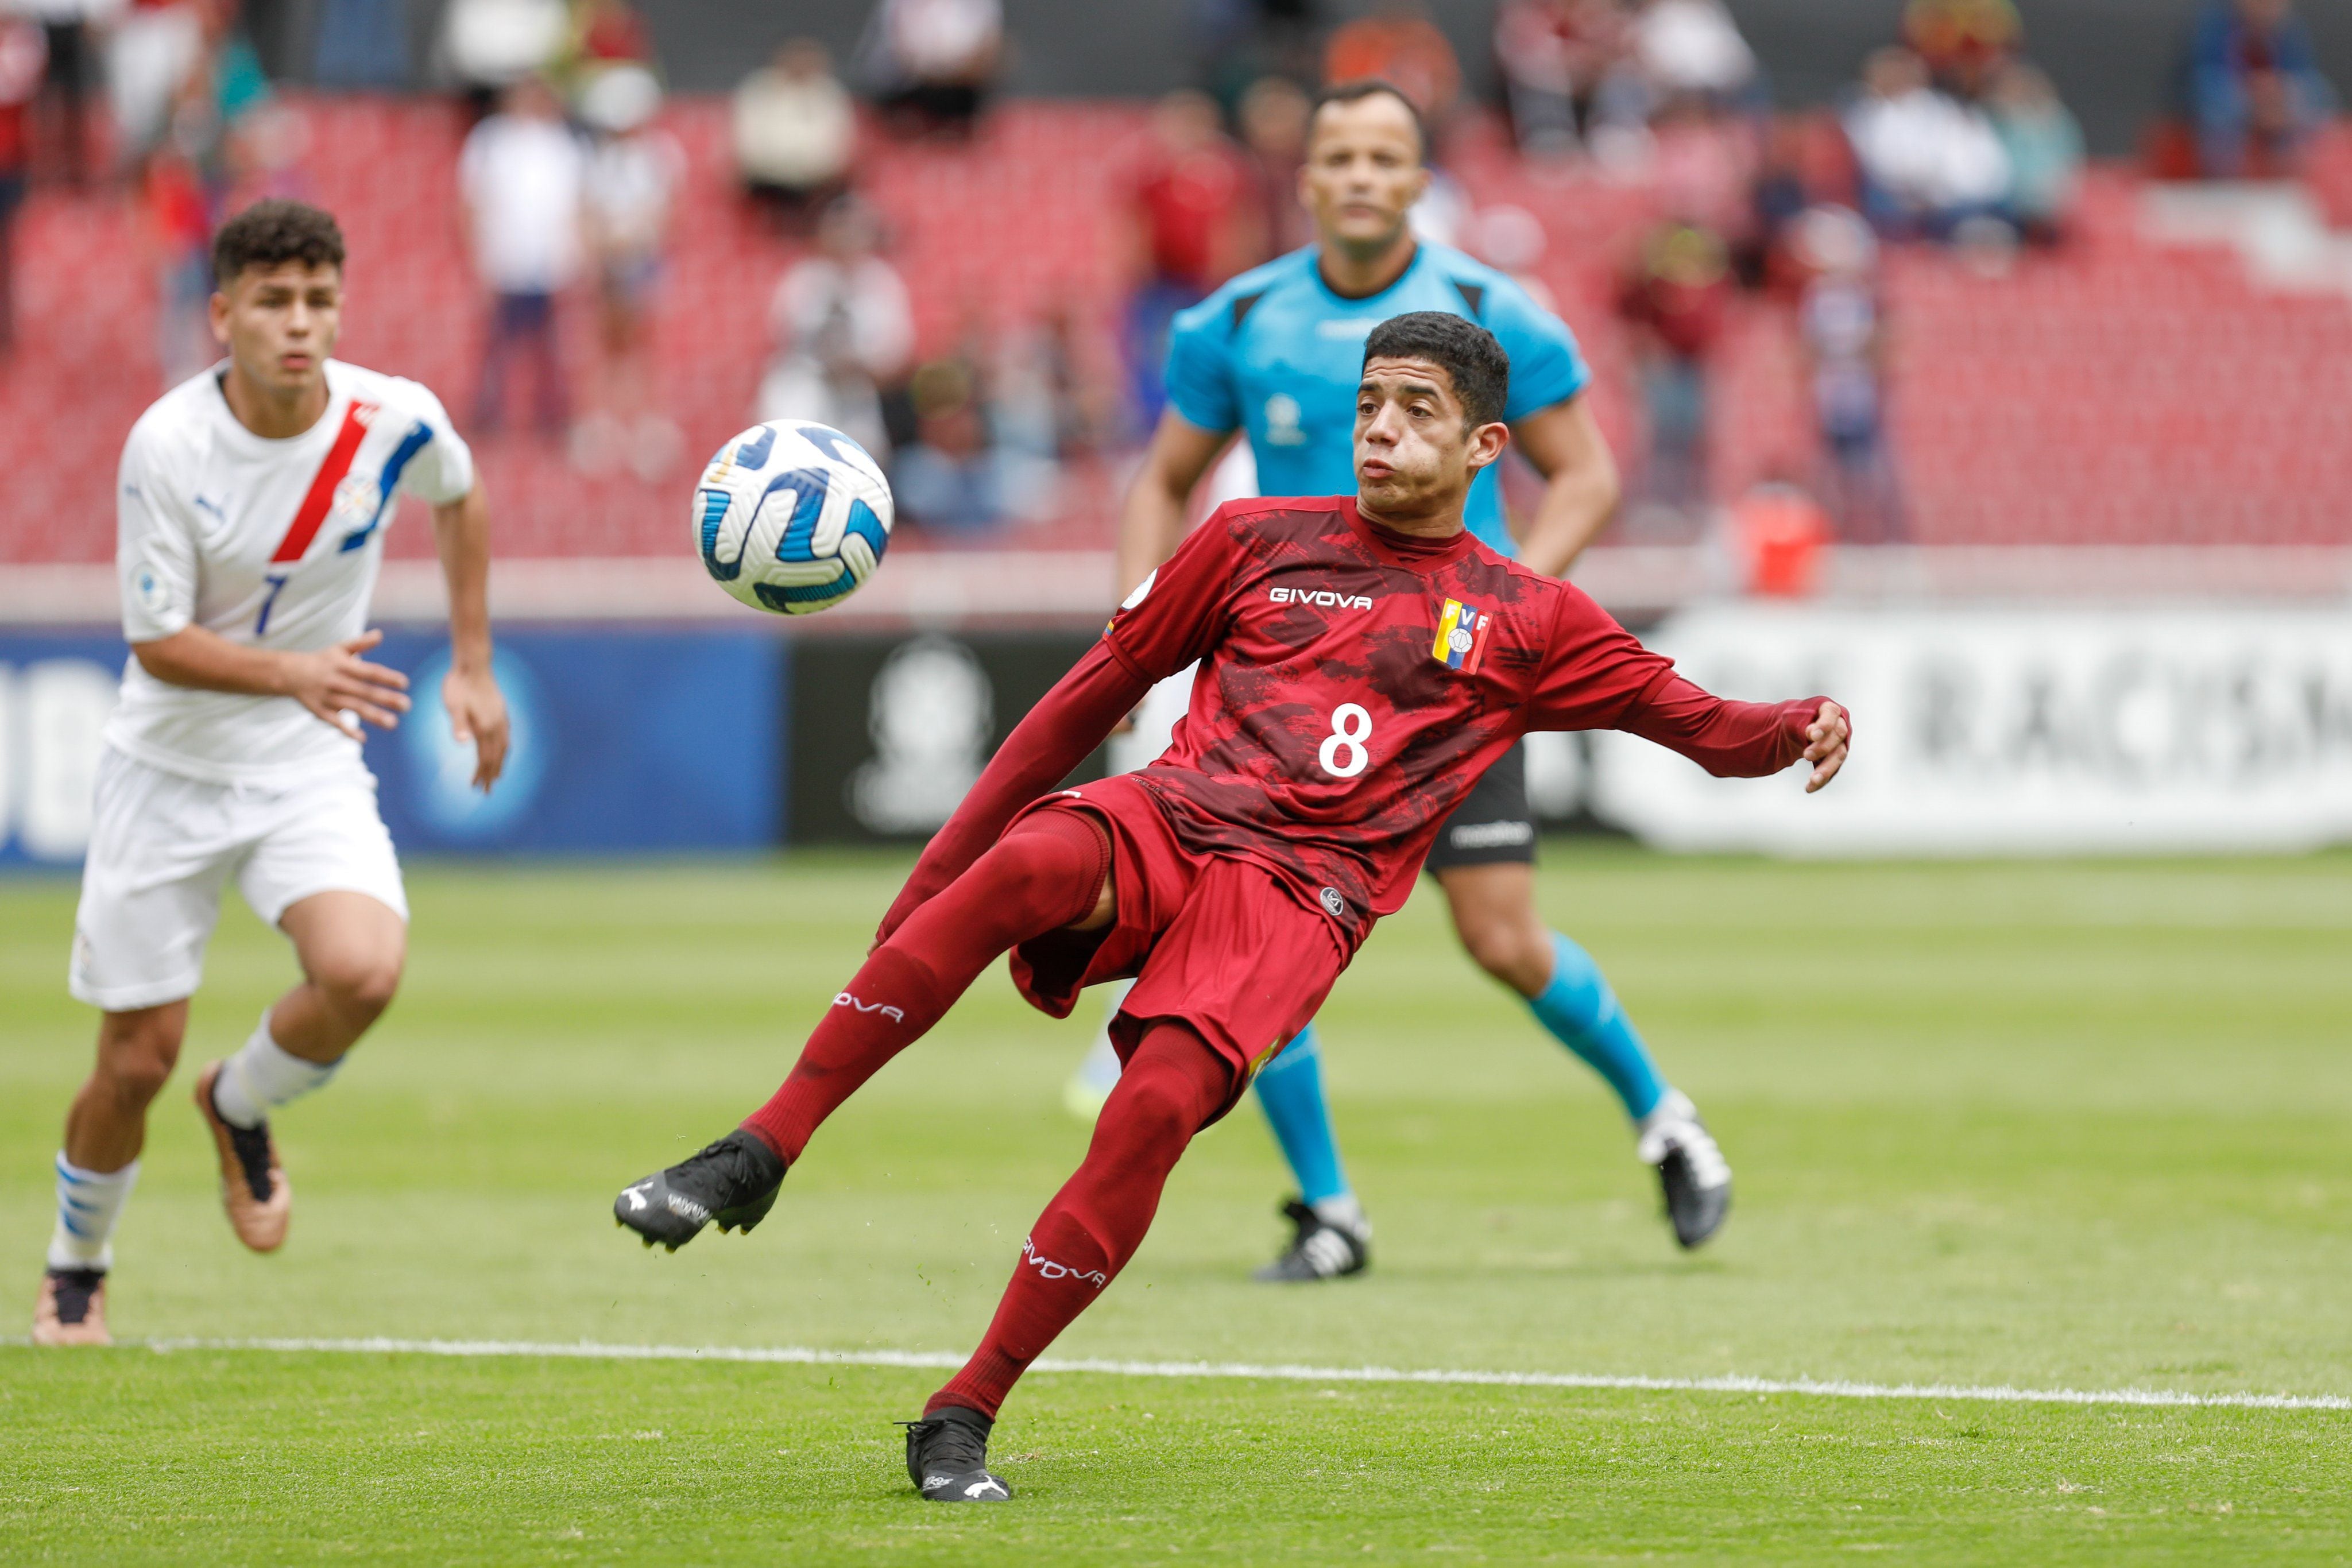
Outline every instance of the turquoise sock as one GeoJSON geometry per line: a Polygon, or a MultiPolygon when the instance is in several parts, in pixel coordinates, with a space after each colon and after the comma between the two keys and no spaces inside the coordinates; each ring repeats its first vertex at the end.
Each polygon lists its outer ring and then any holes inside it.
{"type": "Polygon", "coordinates": [[[1591,955],[1565,936],[1554,931],[1555,969],[1545,989],[1528,1003],[1538,1020],[1564,1045],[1598,1071],[1619,1095],[1630,1118],[1639,1119],[1656,1107],[1666,1088],[1642,1039],[1591,955]]]}
{"type": "Polygon", "coordinates": [[[1302,1200],[1311,1205],[1350,1195],[1325,1095],[1317,1037],[1311,1023],[1255,1076],[1254,1086],[1257,1101],[1299,1186],[1302,1200]]]}

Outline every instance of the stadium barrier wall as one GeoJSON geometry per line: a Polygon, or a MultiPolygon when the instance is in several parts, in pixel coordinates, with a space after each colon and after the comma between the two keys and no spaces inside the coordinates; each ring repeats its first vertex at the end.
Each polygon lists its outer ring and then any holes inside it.
{"type": "MultiPolygon", "coordinates": [[[[508,774],[487,798],[469,789],[473,751],[452,741],[437,688],[446,667],[446,640],[436,632],[393,627],[376,657],[410,675],[416,706],[394,733],[371,732],[366,750],[385,821],[404,854],[696,852],[766,849],[777,843],[919,841],[944,821],[1006,733],[1094,639],[1095,630],[937,632],[788,637],[748,616],[740,628],[502,628],[496,659],[515,728],[508,774]]],[[[95,767],[127,650],[117,633],[87,630],[0,630],[0,866],[77,866],[87,842],[95,767]]],[[[1076,776],[1099,777],[1100,757],[1076,776]]]]}
{"type": "MultiPolygon", "coordinates": [[[[1669,753],[1619,735],[1534,737],[1530,800],[1547,823],[1622,829],[1664,849],[1815,855],[2293,851],[2352,840],[2352,619],[2339,611],[2264,604],[2094,609],[1725,603],[1682,610],[1644,632],[1700,683],[1738,696],[1827,690],[1854,704],[1862,746],[1835,790],[1806,799],[1792,779],[1715,781],[1669,753]]],[[[729,852],[796,843],[917,841],[945,820],[997,744],[1096,635],[1087,630],[926,630],[778,637],[771,627],[523,627],[501,632],[499,673],[515,711],[516,747],[508,779],[486,801],[467,789],[471,753],[449,741],[436,691],[446,647],[438,633],[395,629],[383,655],[416,680],[417,712],[368,746],[387,822],[404,852],[469,854],[729,852]]],[[[126,650],[110,632],[0,630],[0,866],[78,864],[86,839],[99,739],[126,650]]],[[[1100,776],[1098,754],[1076,777],[1100,776]]]]}
{"type": "MultiPolygon", "coordinates": [[[[796,842],[919,841],[944,823],[1007,734],[1099,635],[1098,625],[1082,631],[958,632],[926,631],[892,635],[814,636],[795,641],[793,684],[782,721],[794,761],[786,811],[790,839],[796,842]]],[[[1077,780],[1102,776],[1105,758],[1099,751],[1073,775],[1077,780]]]]}
{"type": "MultiPolygon", "coordinates": [[[[437,689],[448,658],[445,636],[393,629],[375,657],[410,674],[416,706],[395,732],[371,732],[366,753],[387,825],[404,853],[704,852],[767,847],[778,837],[788,737],[776,716],[789,680],[791,644],[759,632],[526,629],[501,632],[496,670],[509,704],[515,736],[507,775],[487,798],[469,789],[473,751],[452,741],[437,689]]],[[[78,865],[88,840],[94,768],[127,649],[118,634],[89,631],[54,633],[0,632],[0,865],[78,865]]]]}
{"type": "Polygon", "coordinates": [[[2259,604],[2095,609],[1876,608],[1732,603],[1682,611],[1646,634],[1694,680],[1724,695],[1754,698],[1826,691],[1853,706],[1859,745],[1833,789],[1808,799],[1794,778],[1717,781],[1666,751],[1614,733],[1595,737],[1592,804],[1600,816],[1664,849],[1837,855],[2297,851],[2352,841],[2352,618],[2342,610],[2259,604]]]}

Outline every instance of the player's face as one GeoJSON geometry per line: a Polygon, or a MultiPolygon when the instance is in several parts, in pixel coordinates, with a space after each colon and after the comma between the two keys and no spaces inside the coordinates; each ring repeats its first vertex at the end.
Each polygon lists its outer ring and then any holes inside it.
{"type": "Polygon", "coordinates": [[[1307,161],[1301,172],[1301,193],[1322,242],[1371,248],[1392,243],[1403,230],[1407,214],[1428,184],[1417,129],[1406,106],[1384,91],[1354,101],[1327,104],[1316,115],[1310,127],[1307,161]]]}
{"type": "Polygon", "coordinates": [[[1476,472],[1499,457],[1509,434],[1504,423],[1471,424],[1445,369],[1423,360],[1375,358],[1367,361],[1359,390],[1355,432],[1355,455],[1360,502],[1366,509],[1387,517],[1413,517],[1460,506],[1476,472]]]}
{"type": "Polygon", "coordinates": [[[259,389],[283,394],[298,393],[320,382],[339,334],[343,286],[339,267],[289,262],[268,268],[248,267],[211,298],[210,315],[214,336],[228,351],[241,376],[259,389]]]}

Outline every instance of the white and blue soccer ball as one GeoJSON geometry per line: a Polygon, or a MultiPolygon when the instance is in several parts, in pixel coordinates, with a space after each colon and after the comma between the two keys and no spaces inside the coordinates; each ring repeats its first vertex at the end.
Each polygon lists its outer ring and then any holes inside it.
{"type": "Polygon", "coordinates": [[[885,552],[894,516],[893,497],[877,463],[859,444],[831,427],[809,422],[776,420],[755,426],[726,444],[709,462],[695,491],[692,518],[698,551],[709,573],[735,599],[755,608],[788,614],[811,613],[840,603],[875,573],[885,552]]]}

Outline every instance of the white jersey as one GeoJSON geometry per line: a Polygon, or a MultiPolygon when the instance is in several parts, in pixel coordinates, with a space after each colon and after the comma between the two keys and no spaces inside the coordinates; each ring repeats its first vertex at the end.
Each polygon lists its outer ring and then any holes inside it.
{"type": "MultiPolygon", "coordinates": [[[[473,458],[433,392],[417,383],[330,360],[324,368],[331,397],[323,417],[299,436],[268,440],[248,431],[230,411],[216,367],[165,393],[134,425],[122,454],[118,489],[118,565],[125,635],[135,645],[199,625],[239,643],[285,651],[318,651],[362,633],[399,490],[438,504],[462,498],[474,484],[473,458]]],[[[270,783],[359,767],[359,745],[288,697],[209,692],[167,684],[148,674],[134,656],[126,664],[121,695],[104,734],[113,747],[161,769],[218,783],[270,783]]]]}

